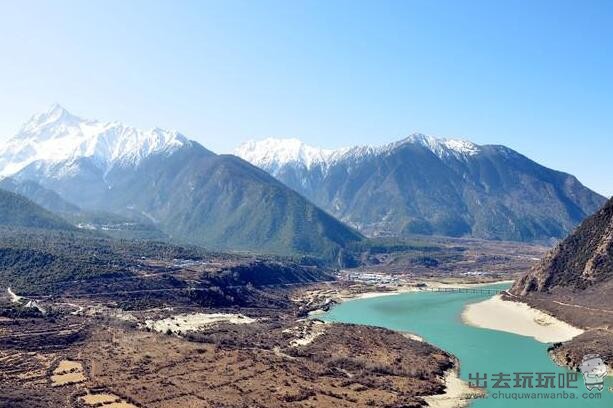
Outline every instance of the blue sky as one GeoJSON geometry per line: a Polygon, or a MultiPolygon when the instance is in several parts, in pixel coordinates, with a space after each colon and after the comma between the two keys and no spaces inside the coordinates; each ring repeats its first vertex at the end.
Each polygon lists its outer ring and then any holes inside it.
{"type": "Polygon", "coordinates": [[[207,2],[108,1],[0,2],[0,141],[12,136],[31,115],[57,101],[78,116],[119,121],[141,127],[175,128],[217,152],[229,152],[244,140],[268,137],[298,137],[311,144],[332,147],[356,144],[380,144],[396,140],[414,132],[506,145],[547,166],[574,174],[586,185],[605,195],[613,195],[613,1],[410,1],[221,1],[207,2]]]}

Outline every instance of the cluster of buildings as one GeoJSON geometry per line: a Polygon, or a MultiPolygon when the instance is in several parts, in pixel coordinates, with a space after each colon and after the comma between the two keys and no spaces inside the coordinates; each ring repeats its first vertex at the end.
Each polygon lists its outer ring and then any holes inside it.
{"type": "Polygon", "coordinates": [[[393,284],[397,284],[400,282],[399,278],[392,275],[381,273],[352,272],[345,272],[347,273],[341,274],[340,278],[349,281],[363,283],[385,285],[393,284]]]}

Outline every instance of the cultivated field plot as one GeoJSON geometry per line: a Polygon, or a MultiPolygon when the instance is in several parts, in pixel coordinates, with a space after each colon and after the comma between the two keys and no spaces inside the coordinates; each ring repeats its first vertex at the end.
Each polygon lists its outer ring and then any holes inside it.
{"type": "Polygon", "coordinates": [[[238,323],[232,320],[213,322],[200,330],[181,334],[160,333],[133,322],[84,316],[56,317],[54,323],[44,318],[28,319],[4,319],[2,330],[5,343],[0,353],[1,405],[15,407],[74,407],[101,406],[119,408],[146,407],[243,407],[314,406],[347,407],[380,404],[411,406],[422,402],[421,395],[443,392],[444,387],[440,376],[455,363],[449,355],[433,347],[387,330],[355,326],[326,324],[315,321],[299,321],[288,314],[274,319],[256,319],[238,323]],[[83,321],[79,333],[68,340],[59,333],[79,319],[83,321]],[[37,335],[45,331],[50,340],[42,345],[37,335]],[[20,329],[41,326],[30,336],[20,329]]]}
{"type": "Polygon", "coordinates": [[[128,395],[140,405],[150,407],[189,406],[279,406],[283,404],[299,406],[349,406],[374,404],[417,403],[421,394],[443,390],[438,376],[453,364],[448,355],[427,345],[407,339],[403,336],[386,330],[353,326],[335,325],[303,347],[290,346],[291,337],[274,330],[268,339],[261,338],[251,348],[243,346],[252,335],[248,330],[241,335],[244,326],[236,326],[235,331],[211,333],[216,337],[216,343],[187,341],[176,337],[144,332],[129,333],[122,329],[112,328],[96,331],[88,344],[83,347],[82,354],[88,363],[90,382],[123,395],[128,395]],[[275,344],[286,344],[283,348],[275,344]]]}

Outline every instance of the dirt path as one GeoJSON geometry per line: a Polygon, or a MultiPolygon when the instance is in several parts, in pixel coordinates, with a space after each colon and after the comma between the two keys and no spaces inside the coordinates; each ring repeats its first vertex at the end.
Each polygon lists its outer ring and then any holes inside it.
{"type": "Polygon", "coordinates": [[[22,297],[14,293],[10,287],[8,289],[7,287],[7,292],[11,299],[11,302],[15,303],[19,303],[21,301],[22,297]]]}
{"type": "Polygon", "coordinates": [[[613,314],[613,311],[607,310],[605,309],[593,308],[585,306],[567,303],[553,300],[552,303],[555,303],[564,306],[579,308],[592,311],[608,313],[613,314]]]}

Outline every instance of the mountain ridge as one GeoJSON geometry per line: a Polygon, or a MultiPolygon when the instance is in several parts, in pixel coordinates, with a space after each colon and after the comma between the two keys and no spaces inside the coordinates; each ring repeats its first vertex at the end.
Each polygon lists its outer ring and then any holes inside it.
{"type": "Polygon", "coordinates": [[[511,299],[520,301],[547,312],[577,327],[584,329],[584,333],[565,343],[554,345],[550,352],[557,363],[575,368],[579,367],[585,355],[592,354],[599,354],[609,367],[613,368],[613,283],[613,197],[601,208],[581,223],[572,233],[546,254],[543,259],[517,280],[511,288],[511,299]]]}
{"type": "Polygon", "coordinates": [[[603,203],[605,198],[584,187],[574,176],[546,168],[515,151],[502,145],[477,145],[469,141],[454,139],[439,139],[419,134],[415,134],[399,141],[380,146],[358,146],[333,150],[319,150],[295,140],[288,143],[267,139],[259,145],[256,141],[244,144],[236,150],[236,154],[259,166],[333,215],[368,235],[407,235],[413,233],[458,236],[471,236],[479,238],[524,241],[552,241],[563,237],[579,222],[603,203]],[[307,163],[301,158],[302,151],[309,151],[314,159],[307,163]]]}
{"type": "Polygon", "coordinates": [[[549,292],[557,290],[584,290],[598,284],[609,284],[613,290],[613,197],[600,209],[581,223],[576,229],[545,256],[534,268],[515,283],[512,290],[516,294],[525,295],[531,292],[549,292]]]}
{"type": "Polygon", "coordinates": [[[143,131],[113,122],[109,124],[77,118],[60,107],[55,106],[43,114],[34,116],[13,139],[0,149],[0,170],[21,168],[10,176],[17,182],[16,188],[35,183],[43,189],[53,191],[69,203],[73,203],[85,212],[106,212],[137,220],[147,219],[173,240],[220,249],[232,249],[270,253],[315,256],[333,260],[348,242],[362,240],[362,236],[262,170],[235,156],[216,154],[177,132],[158,129],[143,131]],[[60,143],[61,147],[47,153],[44,146],[60,143]]]}
{"type": "Polygon", "coordinates": [[[144,131],[116,122],[104,122],[77,117],[56,103],[44,113],[35,115],[23,125],[19,132],[0,147],[0,176],[10,176],[35,163],[55,163],[89,158],[105,171],[109,171],[113,166],[125,162],[133,164],[154,153],[165,151],[169,152],[190,142],[185,136],[176,131],[169,131],[157,128],[144,131]]]}
{"type": "Polygon", "coordinates": [[[418,143],[429,148],[434,153],[440,156],[447,154],[474,154],[479,150],[479,146],[469,141],[460,139],[449,139],[437,138],[419,133],[414,133],[401,140],[381,145],[358,145],[333,149],[326,149],[313,146],[294,138],[285,139],[275,138],[267,138],[259,141],[251,140],[240,145],[234,150],[234,154],[270,172],[289,164],[299,164],[309,168],[316,165],[330,166],[336,162],[350,158],[359,158],[367,156],[384,154],[406,143],[418,143]]]}

